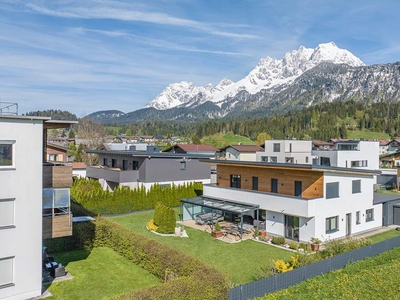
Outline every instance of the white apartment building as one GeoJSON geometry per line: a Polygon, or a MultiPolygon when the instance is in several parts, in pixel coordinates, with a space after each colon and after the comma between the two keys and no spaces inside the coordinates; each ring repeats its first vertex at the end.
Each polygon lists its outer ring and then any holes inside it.
{"type": "MultiPolygon", "coordinates": [[[[32,298],[41,295],[42,283],[42,244],[43,224],[48,223],[43,216],[43,160],[45,156],[45,137],[47,128],[59,128],[56,126],[68,127],[62,122],[57,124],[44,117],[24,117],[13,115],[0,115],[0,299],[17,300],[32,298]]],[[[46,218],[54,225],[56,220],[54,213],[54,200],[52,204],[53,214],[49,214],[46,218]]],[[[71,226],[64,235],[73,234],[71,226]]],[[[62,199],[68,202],[63,204],[63,209],[67,204],[69,209],[69,199],[62,199]]],[[[62,216],[70,217],[69,211],[62,216]]]]}
{"type": "Polygon", "coordinates": [[[312,140],[266,140],[265,143],[264,151],[256,152],[256,161],[260,162],[283,163],[306,164],[312,164],[313,158],[311,154],[312,146],[312,140]]]}
{"type": "Polygon", "coordinates": [[[379,152],[380,150],[378,141],[369,141],[349,140],[347,141],[338,141],[334,143],[334,150],[312,150],[312,155],[318,157],[317,161],[317,165],[326,166],[333,166],[347,168],[362,168],[374,170],[379,170],[379,152]]]}

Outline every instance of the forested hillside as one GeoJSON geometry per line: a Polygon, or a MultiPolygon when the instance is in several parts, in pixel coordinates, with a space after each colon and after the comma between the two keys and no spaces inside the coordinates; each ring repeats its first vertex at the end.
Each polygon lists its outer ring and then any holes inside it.
{"type": "Polygon", "coordinates": [[[78,120],[77,116],[67,111],[57,110],[53,109],[49,109],[47,110],[39,111],[35,111],[29,112],[24,115],[29,116],[36,116],[51,117],[52,120],[63,120],[74,121],[78,120]]]}

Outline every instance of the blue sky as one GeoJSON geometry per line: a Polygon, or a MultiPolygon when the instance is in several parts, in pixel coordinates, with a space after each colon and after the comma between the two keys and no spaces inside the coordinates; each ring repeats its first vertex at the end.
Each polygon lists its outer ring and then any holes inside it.
{"type": "Polygon", "coordinates": [[[319,44],[333,41],[341,48],[347,49],[367,64],[387,63],[399,61],[400,51],[399,19],[400,1],[375,1],[341,0],[331,1],[309,0],[296,1],[224,0],[161,0],[157,1],[57,0],[34,0],[28,1],[0,0],[0,102],[18,102],[20,113],[36,110],[51,109],[69,110],[80,117],[98,110],[116,109],[127,112],[142,108],[169,84],[186,80],[198,85],[216,84],[225,77],[236,81],[247,75],[263,57],[270,56],[280,59],[287,52],[297,49],[302,45],[308,48],[314,48],[319,44]]]}

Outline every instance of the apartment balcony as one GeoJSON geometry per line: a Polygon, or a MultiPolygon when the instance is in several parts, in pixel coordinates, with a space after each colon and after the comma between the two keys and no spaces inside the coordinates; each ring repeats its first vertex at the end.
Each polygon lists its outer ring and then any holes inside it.
{"type": "Polygon", "coordinates": [[[61,188],[57,189],[49,188],[47,189],[43,189],[43,239],[55,238],[59,237],[72,236],[72,215],[70,209],[70,188],[61,188]]]}
{"type": "Polygon", "coordinates": [[[72,186],[72,166],[63,164],[43,163],[43,188],[67,188],[72,186]]]}
{"type": "Polygon", "coordinates": [[[118,183],[122,183],[135,182],[139,180],[139,170],[122,170],[118,168],[109,168],[101,166],[87,166],[86,171],[86,176],[89,178],[100,179],[104,179],[104,180],[118,183]]]}
{"type": "Polygon", "coordinates": [[[228,200],[229,201],[239,202],[247,204],[258,205],[261,209],[283,213],[289,215],[293,215],[303,217],[310,218],[315,216],[315,201],[322,198],[310,199],[306,199],[306,198],[269,193],[257,191],[243,190],[235,188],[220,187],[215,185],[204,185],[203,190],[203,194],[205,197],[209,197],[228,200]]]}

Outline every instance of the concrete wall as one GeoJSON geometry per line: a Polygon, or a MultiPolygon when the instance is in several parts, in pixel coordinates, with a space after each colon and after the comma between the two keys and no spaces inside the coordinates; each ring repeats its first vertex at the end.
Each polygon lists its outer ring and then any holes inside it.
{"type": "MultiPolygon", "coordinates": [[[[6,199],[14,199],[14,227],[6,228],[0,228],[0,258],[13,257],[13,285],[8,287],[0,288],[0,299],[25,299],[41,295],[41,285],[42,275],[41,271],[42,257],[42,168],[43,148],[42,143],[43,131],[42,120],[0,118],[0,141],[9,140],[14,141],[14,166],[10,168],[6,167],[0,167],[0,201],[6,199]]],[[[4,278],[10,270],[0,269],[0,278],[4,278]]]]}

